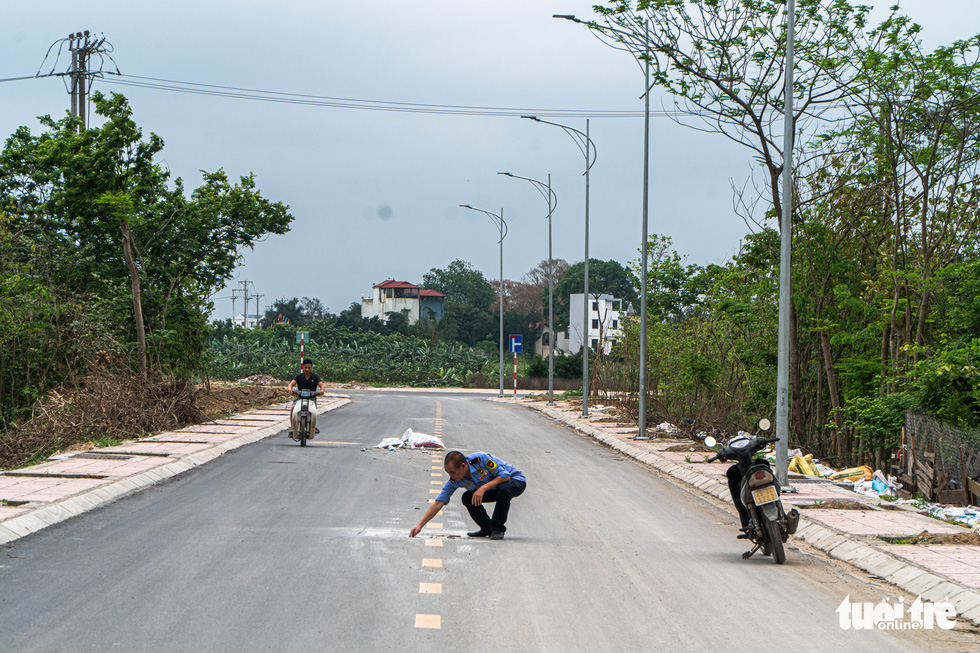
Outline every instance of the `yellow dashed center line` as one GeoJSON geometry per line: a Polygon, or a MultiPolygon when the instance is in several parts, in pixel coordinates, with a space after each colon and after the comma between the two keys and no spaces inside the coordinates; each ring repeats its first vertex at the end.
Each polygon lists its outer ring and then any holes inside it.
{"type": "MultiPolygon", "coordinates": [[[[420,614],[415,614],[415,628],[428,629],[441,629],[441,615],[435,614],[420,614]]],[[[434,480],[443,476],[442,460],[440,455],[433,454],[430,478],[430,485],[443,485],[443,480],[434,480]]],[[[419,594],[442,594],[442,583],[420,582],[419,587],[419,594]]],[[[422,568],[442,568],[443,562],[441,558],[422,558],[422,568]]],[[[436,408],[435,433],[436,437],[441,437],[442,426],[441,411],[441,402],[437,402],[436,408]]],[[[423,543],[427,547],[442,547],[444,542],[440,539],[426,538],[423,543]]],[[[432,529],[443,529],[444,522],[429,522],[426,527],[432,529]]],[[[439,494],[441,489],[430,489],[430,494],[439,494]]],[[[435,503],[435,499],[430,499],[429,504],[435,503]]]]}
{"type": "Polygon", "coordinates": [[[441,629],[441,615],[416,614],[415,625],[416,628],[436,629],[441,629]]]}

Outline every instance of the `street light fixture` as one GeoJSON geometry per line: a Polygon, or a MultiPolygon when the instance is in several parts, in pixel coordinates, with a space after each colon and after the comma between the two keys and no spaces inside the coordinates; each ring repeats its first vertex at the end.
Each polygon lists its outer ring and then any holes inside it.
{"type": "Polygon", "coordinates": [[[551,177],[549,173],[547,184],[537,180],[512,174],[508,172],[499,172],[498,174],[530,182],[548,202],[548,265],[549,299],[548,321],[549,329],[549,369],[548,392],[548,405],[554,405],[553,394],[554,350],[553,289],[554,291],[553,272],[554,260],[552,254],[552,215],[557,203],[557,197],[551,187],[551,177]]]}
{"type": "MultiPolygon", "coordinates": [[[[641,262],[641,297],[640,320],[639,365],[638,396],[638,431],[636,439],[649,439],[646,426],[647,410],[647,304],[649,235],[648,229],[649,183],[649,142],[650,108],[649,93],[651,88],[649,68],[651,56],[649,34],[649,22],[644,21],[646,52],[644,72],[645,76],[645,87],[643,96],[645,101],[644,116],[644,145],[641,262]]],[[[604,32],[608,31],[628,36],[627,32],[608,27],[585,22],[572,15],[561,15],[555,14],[554,18],[566,19],[604,32]]]]}
{"type": "Polygon", "coordinates": [[[504,371],[503,354],[503,345],[504,341],[503,328],[503,314],[504,310],[503,293],[503,241],[507,233],[507,226],[503,216],[503,209],[502,207],[499,215],[494,213],[473,207],[469,205],[460,205],[461,208],[465,208],[483,213],[490,217],[498,229],[500,236],[499,244],[500,252],[499,295],[499,397],[504,397],[503,382],[504,371]]]}
{"type": "Polygon", "coordinates": [[[523,118],[558,127],[565,131],[575,142],[585,157],[586,168],[584,174],[586,180],[585,207],[584,281],[583,342],[582,346],[583,360],[583,378],[582,417],[588,418],[588,406],[589,386],[588,379],[589,337],[589,267],[589,189],[590,171],[595,161],[595,149],[593,141],[589,137],[589,119],[586,120],[586,129],[585,133],[568,126],[540,119],[535,116],[520,116],[523,118]]]}

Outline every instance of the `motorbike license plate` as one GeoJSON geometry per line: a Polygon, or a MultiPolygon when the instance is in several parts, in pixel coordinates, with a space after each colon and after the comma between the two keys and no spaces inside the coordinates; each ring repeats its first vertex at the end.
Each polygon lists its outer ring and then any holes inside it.
{"type": "Polygon", "coordinates": [[[774,502],[778,500],[778,495],[774,486],[769,486],[757,490],[753,490],[752,494],[755,505],[762,505],[774,502]]]}

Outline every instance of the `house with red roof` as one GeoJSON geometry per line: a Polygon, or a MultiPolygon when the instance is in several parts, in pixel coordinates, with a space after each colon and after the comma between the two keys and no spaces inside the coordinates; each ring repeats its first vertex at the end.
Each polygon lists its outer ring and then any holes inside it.
{"type": "Polygon", "coordinates": [[[436,291],[424,289],[405,281],[397,281],[390,278],[373,286],[372,298],[362,297],[361,308],[361,317],[366,318],[376,317],[383,321],[387,321],[392,313],[402,313],[412,325],[424,316],[437,322],[443,318],[445,295],[436,291]]]}

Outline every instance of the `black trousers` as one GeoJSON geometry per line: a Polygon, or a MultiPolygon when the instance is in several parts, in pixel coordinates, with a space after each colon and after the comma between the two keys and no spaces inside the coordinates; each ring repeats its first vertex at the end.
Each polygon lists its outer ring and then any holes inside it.
{"type": "Polygon", "coordinates": [[[462,501],[474,522],[484,531],[493,532],[506,532],[506,523],[512,499],[522,494],[526,488],[526,482],[511,479],[485,492],[483,496],[481,505],[473,505],[472,500],[474,491],[467,491],[462,496],[462,501]],[[489,502],[496,503],[492,518],[488,514],[483,504],[489,502]]]}

